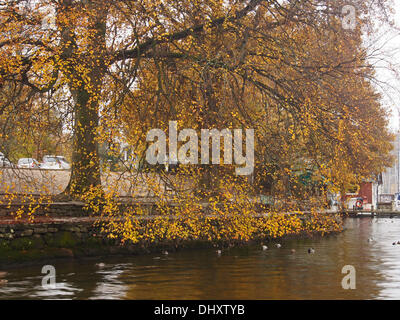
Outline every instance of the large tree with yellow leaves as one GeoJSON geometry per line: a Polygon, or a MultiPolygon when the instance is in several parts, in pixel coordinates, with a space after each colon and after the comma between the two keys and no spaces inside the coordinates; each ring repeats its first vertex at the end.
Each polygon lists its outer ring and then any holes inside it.
{"type": "Polygon", "coordinates": [[[21,100],[28,102],[43,97],[47,98],[51,107],[56,109],[74,135],[71,180],[65,192],[73,197],[101,184],[98,144],[122,136],[131,143],[141,144],[148,128],[162,128],[171,120],[181,120],[180,124],[195,129],[211,127],[221,128],[248,127],[256,129],[256,151],[257,175],[260,181],[283,181],[299,162],[316,164],[321,176],[343,185],[346,181],[379,172],[388,161],[387,153],[390,149],[390,137],[386,128],[386,116],[369,80],[373,75],[373,66],[369,65],[367,51],[362,47],[361,30],[368,22],[370,10],[385,10],[388,1],[364,1],[357,5],[356,30],[344,30],[342,24],[342,8],[345,2],[333,0],[250,0],[246,1],[198,0],[135,1],[127,0],[9,0],[0,4],[0,88],[10,90],[9,100],[1,101],[0,112],[6,115],[10,101],[21,100]]]}

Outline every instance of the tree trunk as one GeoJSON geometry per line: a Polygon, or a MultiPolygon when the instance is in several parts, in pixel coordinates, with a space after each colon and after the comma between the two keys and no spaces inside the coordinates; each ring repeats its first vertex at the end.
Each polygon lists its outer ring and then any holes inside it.
{"type": "Polygon", "coordinates": [[[74,135],[72,161],[71,176],[69,184],[64,192],[74,198],[78,197],[91,188],[101,186],[101,181],[99,160],[98,145],[96,138],[96,131],[99,124],[98,105],[97,101],[91,101],[90,96],[87,91],[83,89],[76,92],[74,135]]]}
{"type": "MultiPolygon", "coordinates": [[[[99,1],[92,1],[87,3],[89,22],[88,27],[91,31],[93,36],[87,44],[85,50],[78,50],[75,39],[76,35],[72,28],[65,28],[62,34],[62,39],[65,46],[64,55],[73,62],[69,66],[70,82],[69,86],[74,99],[74,134],[71,175],[69,184],[61,196],[74,199],[82,199],[82,195],[87,191],[98,186],[101,191],[101,181],[100,164],[97,135],[99,123],[99,99],[101,99],[101,91],[104,77],[106,70],[106,25],[108,9],[107,5],[99,1]],[[82,70],[87,71],[85,77],[82,77],[82,70]]],[[[71,1],[66,1],[67,5],[71,6],[71,1]]]]}

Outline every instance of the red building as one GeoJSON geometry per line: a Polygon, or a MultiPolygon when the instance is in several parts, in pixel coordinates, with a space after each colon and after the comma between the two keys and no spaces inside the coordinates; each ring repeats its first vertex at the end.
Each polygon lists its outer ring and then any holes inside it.
{"type": "Polygon", "coordinates": [[[371,209],[373,204],[376,202],[374,192],[373,192],[375,183],[371,182],[364,182],[360,184],[359,189],[357,193],[346,193],[341,199],[345,206],[351,209],[353,205],[349,203],[349,199],[353,198],[357,198],[359,197],[363,199],[363,205],[364,209],[369,210],[371,209]],[[349,205],[345,204],[350,204],[350,207],[349,205]]]}

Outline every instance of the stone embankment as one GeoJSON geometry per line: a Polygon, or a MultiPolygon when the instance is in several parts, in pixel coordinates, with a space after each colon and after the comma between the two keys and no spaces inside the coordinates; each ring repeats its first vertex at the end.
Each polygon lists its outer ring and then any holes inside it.
{"type": "MultiPolygon", "coordinates": [[[[86,211],[82,202],[66,202],[62,203],[41,204],[35,213],[33,221],[26,214],[29,210],[25,207],[26,212],[20,219],[15,219],[14,213],[22,204],[0,205],[0,266],[15,263],[28,263],[59,258],[74,258],[115,254],[134,254],[147,253],[152,251],[175,250],[176,243],[169,242],[152,244],[127,244],[122,245],[116,240],[109,239],[101,230],[99,225],[95,223],[98,218],[86,211]]],[[[136,203],[128,202],[120,204],[119,212],[123,212],[129,207],[141,206],[146,208],[145,214],[140,216],[140,219],[154,219],[158,217],[157,207],[153,201],[136,203]]],[[[200,247],[209,247],[216,244],[205,241],[196,240],[178,244],[181,247],[195,248],[200,247]]],[[[213,215],[209,206],[204,202],[203,207],[205,216],[213,215]]],[[[300,219],[305,220],[308,215],[303,215],[300,219]]],[[[260,212],[260,217],[265,215],[260,212]]],[[[171,215],[171,219],[177,218],[171,215]]]]}

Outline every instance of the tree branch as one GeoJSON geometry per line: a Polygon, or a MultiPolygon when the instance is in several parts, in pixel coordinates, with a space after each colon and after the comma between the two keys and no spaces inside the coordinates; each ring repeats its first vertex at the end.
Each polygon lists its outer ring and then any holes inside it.
{"type": "MultiPolygon", "coordinates": [[[[140,56],[149,49],[155,45],[174,41],[184,39],[190,35],[199,33],[204,31],[206,24],[200,24],[172,34],[167,36],[162,39],[158,39],[152,38],[136,46],[135,48],[131,49],[120,50],[116,52],[114,56],[111,60],[111,63],[127,59],[131,59],[140,56]]],[[[221,17],[210,22],[210,26],[215,27],[221,25],[226,21],[233,21],[238,20],[242,18],[255,9],[258,5],[267,0],[250,0],[249,4],[244,8],[236,13],[233,17],[225,18],[227,17],[221,17]]],[[[279,24],[279,21],[272,24],[279,24]]]]}

